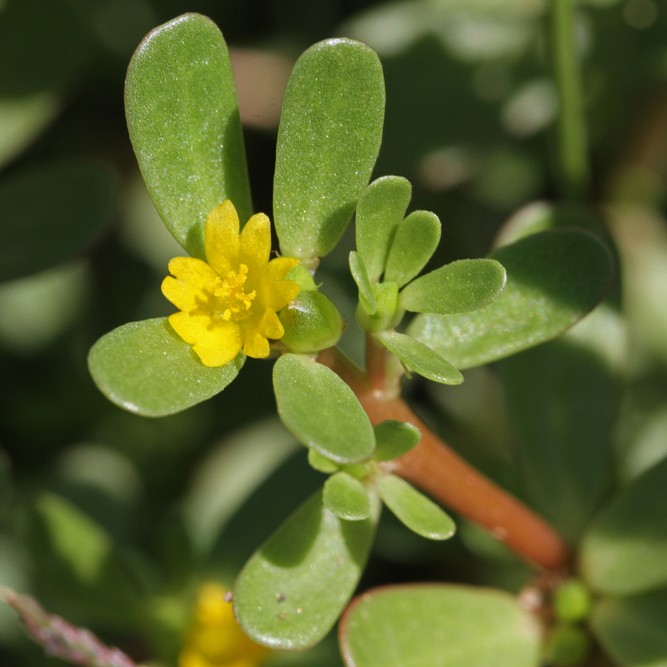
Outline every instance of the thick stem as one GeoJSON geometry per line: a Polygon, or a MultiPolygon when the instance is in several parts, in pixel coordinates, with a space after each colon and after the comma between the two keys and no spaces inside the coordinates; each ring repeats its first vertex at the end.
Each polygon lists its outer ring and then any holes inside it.
{"type": "Polygon", "coordinates": [[[559,109],[557,124],[557,165],[560,194],[563,199],[569,201],[580,201],[586,198],[589,185],[588,149],[583,105],[581,76],[576,47],[573,0],[551,0],[548,19],[553,73],[557,89],[559,109]]]}
{"type": "Polygon", "coordinates": [[[422,438],[418,446],[390,464],[392,472],[408,480],[462,516],[484,527],[514,552],[537,566],[550,570],[565,570],[569,564],[570,552],[568,546],[553,528],[530,509],[487,478],[447,446],[411,409],[401,398],[388,397],[378,390],[361,371],[334,350],[328,350],[320,354],[319,361],[329,366],[342,377],[355,392],[374,425],[389,418],[409,422],[421,430],[422,438]]]}

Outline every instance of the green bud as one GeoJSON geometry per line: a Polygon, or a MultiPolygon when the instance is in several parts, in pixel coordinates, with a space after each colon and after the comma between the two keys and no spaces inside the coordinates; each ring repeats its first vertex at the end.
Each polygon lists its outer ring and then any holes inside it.
{"type": "Polygon", "coordinates": [[[565,582],[555,591],[554,598],[554,611],[559,620],[569,622],[576,622],[585,619],[589,615],[591,607],[591,601],[590,594],[584,583],[577,579],[570,579],[565,582]]]}
{"type": "Polygon", "coordinates": [[[280,341],[290,350],[297,353],[313,353],[335,345],[340,338],[343,328],[343,319],[334,304],[322,293],[312,290],[306,290],[300,292],[294,300],[278,314],[286,332],[280,341]]]}
{"type": "Polygon", "coordinates": [[[376,308],[374,314],[369,314],[364,307],[362,299],[360,301],[356,313],[357,320],[362,329],[371,332],[378,332],[393,328],[398,324],[397,319],[400,320],[400,313],[398,313],[398,285],[393,282],[387,282],[374,285],[373,292],[376,299],[376,308]]]}

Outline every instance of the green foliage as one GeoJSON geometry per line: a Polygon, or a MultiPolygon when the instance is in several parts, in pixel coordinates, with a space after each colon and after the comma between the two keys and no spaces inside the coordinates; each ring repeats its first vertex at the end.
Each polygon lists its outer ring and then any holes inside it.
{"type": "Polygon", "coordinates": [[[664,508],[667,503],[667,460],[663,460],[623,489],[597,516],[584,537],[581,547],[581,568],[587,582],[595,589],[602,592],[617,595],[635,594],[667,585],[667,562],[665,546],[667,542],[667,524],[664,519],[664,508]]]}
{"type": "Polygon", "coordinates": [[[462,586],[421,584],[412,586],[392,586],[371,591],[355,601],[344,617],[341,629],[341,647],[348,667],[424,667],[428,665],[446,665],[452,667],[537,667],[539,663],[540,627],[518,604],[512,596],[491,589],[476,589],[462,586]]]}
{"type": "Polygon", "coordinates": [[[613,598],[602,598],[595,607],[592,619],[592,626],[595,633],[614,660],[627,667],[660,667],[667,663],[667,636],[664,631],[667,620],[667,589],[662,589],[632,596],[613,598]]]}
{"type": "Polygon", "coordinates": [[[340,471],[330,476],[323,487],[323,503],[325,507],[339,518],[348,521],[358,521],[367,519],[371,513],[371,502],[367,489],[361,481],[346,472],[340,471]]]}
{"type": "Polygon", "coordinates": [[[389,282],[396,282],[399,288],[404,286],[420,273],[434,253],[440,241],[441,227],[440,221],[434,213],[427,211],[414,211],[398,223],[386,263],[384,274],[384,279],[389,282]]]}
{"type": "Polygon", "coordinates": [[[304,356],[285,354],[279,358],[274,367],[274,384],[278,413],[284,424],[301,443],[338,463],[354,463],[370,458],[375,448],[375,439],[371,423],[354,393],[342,379],[328,368],[304,356]]]}
{"type": "Polygon", "coordinates": [[[72,258],[93,240],[109,216],[114,195],[114,184],[108,169],[86,160],[61,160],[26,171],[3,182],[0,189],[0,281],[16,279],[47,269],[72,258]]]}
{"type": "Polygon", "coordinates": [[[416,317],[409,329],[409,333],[448,359],[458,368],[469,368],[500,359],[553,338],[574,324],[599,303],[609,288],[613,272],[612,260],[608,250],[592,235],[575,230],[556,230],[528,236],[491,254],[507,270],[507,284],[500,297],[485,307],[469,313],[446,315],[427,314],[416,317]]]}
{"type": "Polygon", "coordinates": [[[400,294],[399,303],[402,308],[411,312],[444,314],[463,313],[478,310],[494,301],[505,287],[506,274],[502,265],[494,260],[475,259],[471,260],[458,260],[418,278],[405,287],[400,294]]]}
{"type": "Polygon", "coordinates": [[[90,372],[98,387],[112,402],[129,411],[146,416],[157,417],[176,413],[207,399],[220,392],[236,377],[244,362],[243,354],[227,365],[216,368],[210,368],[203,365],[192,350],[173,330],[165,318],[156,318],[122,325],[105,335],[91,348],[88,361],[90,372]]]}
{"type": "Polygon", "coordinates": [[[296,63],[286,90],[279,129],[274,184],[274,210],[275,224],[283,254],[300,258],[308,267],[314,258],[328,254],[339,240],[353,213],[357,201],[369,180],[379,151],[384,114],[385,92],[381,66],[376,53],[363,44],[351,40],[338,39],[324,41],[309,48],[296,63]]]}
{"type": "Polygon", "coordinates": [[[383,502],[404,525],[414,532],[428,539],[437,540],[445,540],[453,536],[456,528],[454,522],[441,508],[415,489],[409,483],[394,475],[380,475],[376,482],[378,492],[383,502]]]}
{"type": "Polygon", "coordinates": [[[378,511],[377,506],[371,508],[371,517],[361,521],[343,521],[323,506],[321,493],[317,493],[296,511],[252,557],[238,577],[234,591],[235,612],[243,628],[257,642],[280,649],[301,649],[315,644],[328,632],[349,600],[358,582],[369,553],[376,526],[378,511]]]}
{"type": "Polygon", "coordinates": [[[421,438],[421,434],[418,428],[409,423],[393,420],[387,420],[377,424],[374,429],[377,446],[374,456],[375,461],[388,461],[399,457],[417,446],[421,438]]]}
{"type": "Polygon", "coordinates": [[[366,268],[369,281],[378,282],[385,269],[395,231],[404,216],[412,194],[412,187],[409,181],[404,178],[396,176],[386,176],[373,181],[362,194],[357,205],[355,230],[358,253],[366,268]]]}
{"type": "Polygon", "coordinates": [[[245,163],[245,154],[232,69],[226,44],[217,26],[208,18],[195,14],[185,14],[157,28],[149,34],[136,51],[128,70],[126,85],[126,112],[129,132],[141,171],[152,198],[165,224],[176,239],[192,256],[204,258],[203,225],[208,213],[225,199],[232,200],[243,222],[251,215],[250,195],[245,163]]]}
{"type": "Polygon", "coordinates": [[[381,344],[398,357],[407,370],[414,372],[430,380],[444,384],[455,385],[463,382],[463,376],[458,370],[436,352],[413,337],[393,331],[384,331],[375,335],[381,344]]]}

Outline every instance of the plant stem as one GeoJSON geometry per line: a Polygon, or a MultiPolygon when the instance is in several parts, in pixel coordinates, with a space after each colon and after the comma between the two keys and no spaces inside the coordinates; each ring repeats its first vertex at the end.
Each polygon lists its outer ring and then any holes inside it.
{"type": "Polygon", "coordinates": [[[411,409],[400,397],[387,396],[360,370],[334,348],[321,352],[317,360],[331,368],[352,388],[369,416],[372,423],[376,424],[387,419],[396,419],[410,423],[420,429],[423,437],[417,447],[389,464],[391,471],[416,485],[450,508],[470,520],[483,526],[515,553],[539,567],[549,570],[564,570],[569,566],[570,552],[569,547],[553,528],[533,511],[483,475],[447,446],[411,409]]]}
{"type": "Polygon", "coordinates": [[[577,54],[575,35],[573,0],[551,0],[549,15],[549,33],[553,65],[553,73],[557,89],[559,104],[559,112],[557,120],[557,161],[558,181],[561,197],[567,201],[582,201],[588,193],[589,181],[588,151],[582,94],[581,74],[577,54]]]}

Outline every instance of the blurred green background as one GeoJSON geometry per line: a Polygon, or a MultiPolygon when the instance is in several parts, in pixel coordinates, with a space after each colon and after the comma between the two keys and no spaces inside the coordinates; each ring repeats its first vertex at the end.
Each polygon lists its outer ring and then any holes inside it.
{"type": "MultiPolygon", "coordinates": [[[[131,54],[148,30],[188,10],[206,14],[218,24],[233,52],[255,208],[270,213],[275,140],[282,90],[294,59],[313,42],[336,35],[365,40],[379,52],[385,70],[387,97],[385,135],[375,175],[399,174],[413,181],[413,207],[436,211],[443,223],[443,243],[435,262],[486,255],[505,219],[530,202],[554,198],[553,127],[558,105],[551,77],[544,23],[546,0],[318,0],[309,4],[294,0],[0,0],[0,582],[34,595],[55,612],[94,629],[139,659],[174,660],[197,583],[211,575],[229,583],[250,553],[321,480],[275,418],[269,363],[252,362],[226,392],[178,416],[153,421],[126,413],[108,403],[93,385],[86,368],[87,349],[103,334],[122,323],[172,312],[158,289],[170,257],[183,253],[161,224],[139,176],[124,122],[122,83],[131,54]],[[95,563],[78,556],[86,544],[101,554],[95,563]]],[[[622,333],[614,323],[597,344],[609,374],[592,390],[605,404],[593,415],[616,464],[612,477],[628,480],[667,454],[667,228],[664,221],[667,150],[667,9],[657,0],[590,0],[578,3],[577,32],[590,138],[594,204],[604,215],[621,257],[624,309],[622,333]]],[[[414,379],[407,389],[412,400],[465,455],[495,479],[540,506],[515,458],[521,396],[511,380],[502,385],[495,368],[470,371],[462,388],[428,388],[414,379]]],[[[477,530],[465,524],[456,539],[443,545],[425,543],[385,520],[363,586],[384,582],[440,579],[489,583],[515,589],[528,572],[477,530]]],[[[347,272],[348,235],[317,276],[350,320],[342,346],[353,356],[360,354],[360,335],[353,322],[353,287],[347,272]]],[[[28,642],[10,611],[0,607],[0,664],[12,667],[57,665],[28,642]]],[[[326,646],[298,664],[340,665],[334,648],[326,646]]],[[[526,375],[532,379],[546,361],[526,357],[526,375]]],[[[564,519],[561,528],[576,537],[578,527],[564,519]]]]}

